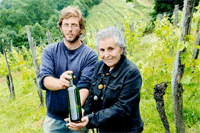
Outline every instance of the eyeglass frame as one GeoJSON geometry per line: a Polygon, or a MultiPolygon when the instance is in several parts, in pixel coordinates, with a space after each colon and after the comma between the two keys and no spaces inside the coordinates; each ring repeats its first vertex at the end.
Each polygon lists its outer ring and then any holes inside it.
{"type": "Polygon", "coordinates": [[[68,23],[64,23],[63,25],[62,23],[62,27],[67,28],[71,27],[72,28],[77,28],[78,26],[78,24],[73,23],[73,25],[72,23],[70,27],[68,23]]]}

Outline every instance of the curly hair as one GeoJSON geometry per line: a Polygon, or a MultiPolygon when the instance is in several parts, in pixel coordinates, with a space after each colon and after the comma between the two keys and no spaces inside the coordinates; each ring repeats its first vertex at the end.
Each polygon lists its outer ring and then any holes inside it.
{"type": "Polygon", "coordinates": [[[79,19],[79,24],[81,29],[85,29],[85,24],[84,19],[81,12],[78,8],[79,7],[75,7],[67,6],[67,7],[63,9],[60,15],[60,18],[58,22],[58,28],[61,28],[63,19],[69,19],[71,17],[78,17],[79,19]]]}

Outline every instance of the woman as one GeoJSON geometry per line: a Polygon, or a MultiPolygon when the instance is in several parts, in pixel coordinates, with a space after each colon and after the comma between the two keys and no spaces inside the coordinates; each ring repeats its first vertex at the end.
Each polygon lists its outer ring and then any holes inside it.
{"type": "MultiPolygon", "coordinates": [[[[84,113],[85,115],[82,119],[80,123],[73,123],[71,122],[66,125],[73,130],[77,130],[82,128],[86,126],[88,128],[98,128],[100,132],[127,132],[136,133],[142,132],[143,128],[143,123],[140,116],[139,106],[140,98],[140,91],[142,83],[142,79],[140,73],[138,69],[125,55],[126,51],[126,47],[123,36],[118,29],[113,27],[109,27],[97,33],[96,37],[96,41],[97,47],[100,57],[102,61],[101,61],[96,64],[92,80],[89,96],[84,106],[84,113]]],[[[66,119],[67,122],[70,119],[66,119]]]]}

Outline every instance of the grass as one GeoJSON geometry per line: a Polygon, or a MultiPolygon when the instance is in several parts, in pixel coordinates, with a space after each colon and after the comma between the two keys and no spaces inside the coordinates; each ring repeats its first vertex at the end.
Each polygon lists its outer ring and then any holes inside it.
{"type": "MultiPolygon", "coordinates": [[[[200,86],[197,82],[197,84],[189,85],[183,85],[184,90],[183,97],[183,114],[186,132],[187,133],[198,133],[200,130],[200,112],[199,114],[200,106],[199,107],[200,101],[199,99],[200,95],[200,86]]],[[[161,133],[165,132],[165,130],[160,118],[160,116],[156,108],[156,103],[153,97],[153,86],[147,86],[147,81],[143,81],[143,86],[141,90],[141,101],[140,103],[141,115],[144,122],[144,133],[161,133]]],[[[141,46],[138,51],[135,52],[134,57],[129,56],[129,57],[133,62],[137,62],[138,60],[143,61],[144,57],[150,52],[148,51],[153,51],[152,45],[157,41],[155,34],[150,34],[141,38],[141,42],[139,46],[141,46]]],[[[169,83],[166,92],[164,96],[165,106],[165,110],[168,120],[171,132],[174,133],[176,132],[174,117],[173,106],[173,100],[171,86],[169,83]]]]}
{"type": "Polygon", "coordinates": [[[27,90],[22,89],[21,85],[25,83],[20,79],[21,75],[19,75],[14,77],[14,86],[16,98],[14,99],[10,99],[10,93],[7,86],[6,82],[1,82],[0,92],[0,119],[1,117],[0,124],[0,132],[5,133],[23,133],[21,132],[28,133],[36,133],[43,132],[42,128],[42,124],[45,116],[46,108],[44,107],[39,107],[40,103],[39,98],[37,94],[37,90],[36,85],[35,87],[33,82],[32,87],[28,88],[27,86],[27,90]]]}

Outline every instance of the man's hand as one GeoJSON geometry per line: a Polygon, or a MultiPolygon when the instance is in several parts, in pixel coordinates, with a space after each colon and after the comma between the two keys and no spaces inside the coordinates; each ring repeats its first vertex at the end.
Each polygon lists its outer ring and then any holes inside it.
{"type": "Polygon", "coordinates": [[[69,88],[71,76],[69,75],[74,72],[70,71],[66,71],[64,72],[63,72],[59,79],[51,76],[48,76],[44,78],[44,85],[47,89],[57,91],[55,90],[66,89],[68,86],[69,88]]]}
{"type": "Polygon", "coordinates": [[[70,71],[66,71],[63,73],[62,74],[60,77],[60,88],[65,89],[70,86],[70,79],[73,78],[69,75],[74,72],[70,71]]]}
{"type": "Polygon", "coordinates": [[[68,122],[70,123],[66,124],[68,128],[69,128],[74,131],[75,131],[79,130],[83,128],[88,124],[89,120],[90,119],[86,116],[81,119],[81,122],[76,123],[72,122],[70,122],[69,118],[66,118],[65,121],[68,122]]]}

